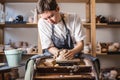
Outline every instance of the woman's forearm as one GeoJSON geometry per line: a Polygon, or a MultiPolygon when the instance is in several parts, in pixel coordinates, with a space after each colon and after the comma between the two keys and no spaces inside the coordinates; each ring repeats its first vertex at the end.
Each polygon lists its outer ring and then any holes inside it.
{"type": "Polygon", "coordinates": [[[71,50],[75,53],[80,53],[83,49],[84,45],[84,41],[83,40],[79,42],[77,42],[76,46],[71,50]]]}

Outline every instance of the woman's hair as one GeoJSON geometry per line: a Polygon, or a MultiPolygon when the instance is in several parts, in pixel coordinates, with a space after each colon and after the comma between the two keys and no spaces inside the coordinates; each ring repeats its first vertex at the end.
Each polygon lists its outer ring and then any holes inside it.
{"type": "Polygon", "coordinates": [[[37,9],[38,13],[43,13],[45,11],[49,11],[56,10],[56,9],[58,5],[56,1],[57,0],[38,0],[37,5],[37,9]]]}

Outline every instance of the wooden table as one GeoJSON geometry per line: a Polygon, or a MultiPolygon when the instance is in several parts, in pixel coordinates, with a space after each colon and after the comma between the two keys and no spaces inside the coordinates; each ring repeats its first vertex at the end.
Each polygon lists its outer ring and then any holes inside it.
{"type": "Polygon", "coordinates": [[[6,65],[0,66],[0,73],[2,76],[2,80],[5,80],[5,73],[11,72],[11,69],[17,68],[25,65],[26,64],[22,63],[18,66],[16,67],[10,67],[6,64],[8,63],[4,64],[6,65]]]}
{"type": "Polygon", "coordinates": [[[0,66],[0,73],[2,77],[2,80],[5,80],[5,73],[7,73],[11,71],[11,67],[10,67],[6,65],[2,66],[0,66]]]}

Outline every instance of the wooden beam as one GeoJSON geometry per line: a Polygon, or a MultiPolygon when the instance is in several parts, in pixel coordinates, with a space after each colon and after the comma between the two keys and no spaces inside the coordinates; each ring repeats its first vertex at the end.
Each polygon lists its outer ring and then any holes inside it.
{"type": "Polygon", "coordinates": [[[90,0],[56,0],[57,2],[62,3],[77,3],[84,2],[88,2],[90,0]]]}
{"type": "Polygon", "coordinates": [[[120,3],[120,0],[96,0],[97,3],[120,3]]]}
{"type": "MultiPolygon", "coordinates": [[[[75,3],[84,2],[88,2],[90,0],[56,0],[57,2],[62,3],[75,3]]],[[[7,0],[4,2],[37,2],[39,0],[7,0]]]]}
{"type": "MultiPolygon", "coordinates": [[[[90,15],[91,17],[90,12],[90,2],[86,3],[86,22],[88,23],[92,22],[90,20],[90,15]]],[[[87,43],[91,42],[91,38],[90,33],[91,35],[90,30],[90,28],[86,28],[86,43],[87,43]]],[[[90,26],[90,25],[89,24],[89,26],[90,26]]]]}
{"type": "Polygon", "coordinates": [[[10,23],[12,24],[5,24],[5,26],[3,27],[8,28],[37,28],[37,24],[32,24],[28,23],[24,24],[14,24],[10,23]]]}
{"type": "Polygon", "coordinates": [[[40,38],[39,31],[38,34],[38,53],[41,54],[42,54],[42,48],[40,38]]]}
{"type": "MultiPolygon", "coordinates": [[[[57,0],[57,2],[62,3],[80,3],[81,1],[81,3],[90,1],[88,0],[57,0]]],[[[2,0],[1,3],[8,2],[37,2],[39,0],[2,0]]],[[[97,3],[120,3],[120,0],[96,0],[97,3]]]]}
{"type": "Polygon", "coordinates": [[[90,0],[90,6],[91,12],[90,10],[91,14],[91,44],[92,48],[91,52],[93,56],[96,56],[96,17],[95,19],[96,15],[95,16],[96,12],[95,9],[96,11],[95,6],[95,0],[90,0]]]}
{"type": "Polygon", "coordinates": [[[10,2],[8,3],[12,2],[10,3],[14,2],[18,3],[19,2],[37,2],[39,0],[5,0],[5,2],[10,2]]]}
{"type": "Polygon", "coordinates": [[[0,29],[0,44],[3,44],[4,40],[3,37],[4,39],[4,30],[2,29],[0,29]]]}

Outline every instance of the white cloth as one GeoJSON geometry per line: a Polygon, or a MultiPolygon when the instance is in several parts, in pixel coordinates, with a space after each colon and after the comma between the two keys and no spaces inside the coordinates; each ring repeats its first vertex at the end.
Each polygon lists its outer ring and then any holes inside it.
{"type": "MultiPolygon", "coordinates": [[[[75,46],[75,43],[79,41],[84,40],[85,36],[85,31],[84,33],[83,25],[81,23],[80,17],[76,14],[65,14],[65,18],[64,19],[68,29],[70,30],[70,33],[74,44],[75,46]]],[[[51,39],[52,31],[52,27],[50,23],[49,23],[45,20],[41,18],[40,17],[38,24],[38,29],[40,37],[42,49],[46,49],[50,47],[50,46],[54,46],[53,43],[51,39]]],[[[54,33],[57,37],[62,38],[63,38],[63,35],[65,38],[66,32],[65,25],[63,24],[62,20],[58,23],[53,25],[55,26],[54,31],[55,31],[54,33]]]]}
{"type": "Polygon", "coordinates": [[[34,70],[34,60],[30,60],[28,63],[26,73],[25,71],[25,75],[24,80],[33,80],[34,70]]]}

